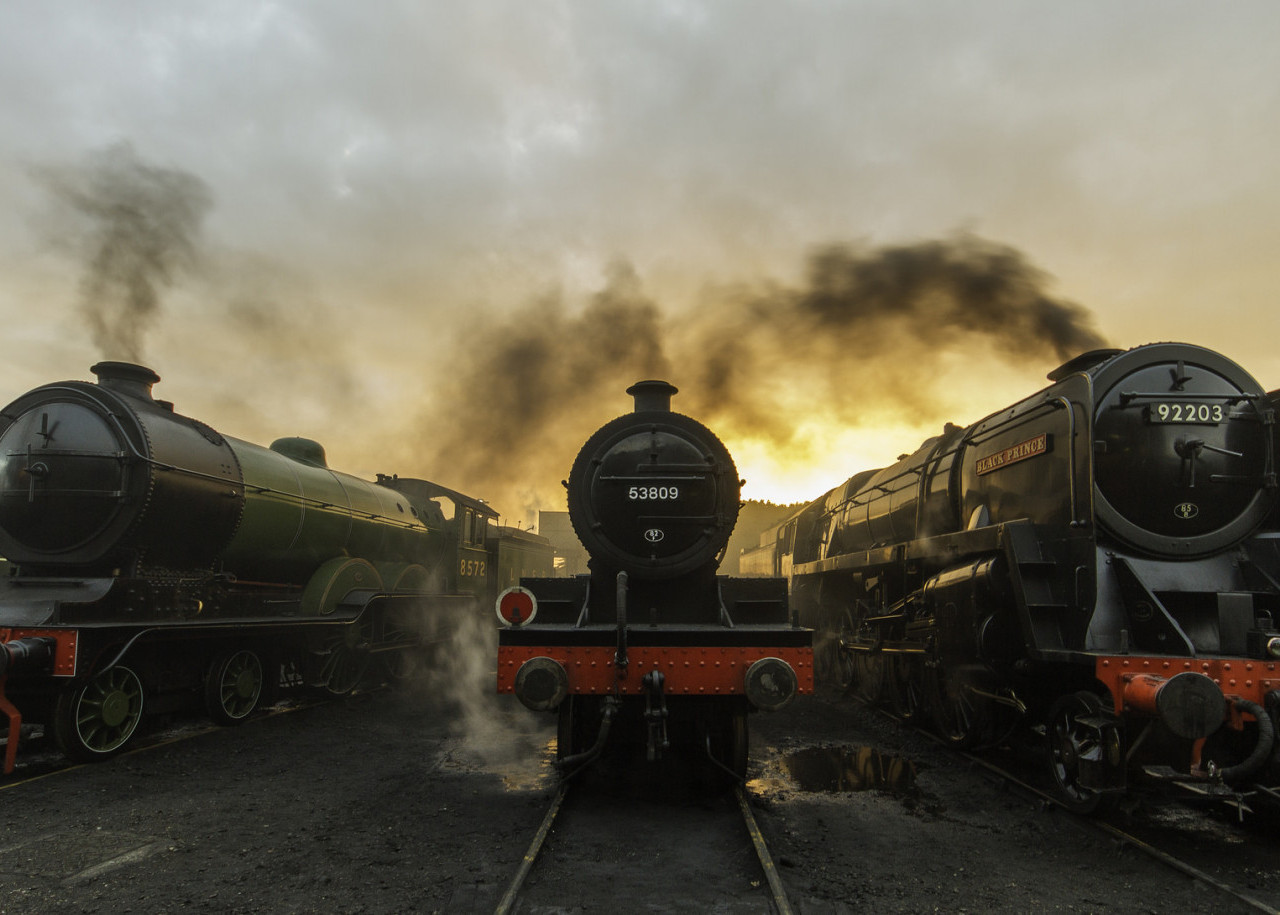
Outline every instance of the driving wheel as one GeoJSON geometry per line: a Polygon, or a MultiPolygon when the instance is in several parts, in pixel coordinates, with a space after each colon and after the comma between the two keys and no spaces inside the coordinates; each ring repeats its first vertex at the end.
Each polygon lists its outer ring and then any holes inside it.
{"type": "Polygon", "coordinates": [[[214,721],[223,725],[236,725],[247,719],[257,706],[262,695],[264,683],[264,667],[258,655],[250,650],[243,649],[225,652],[216,657],[207,674],[205,684],[205,700],[207,712],[214,721]]]}
{"type": "Polygon", "coordinates": [[[144,687],[138,675],[130,669],[116,665],[81,684],[72,684],[59,695],[55,705],[53,727],[55,742],[68,757],[81,761],[94,761],[120,753],[135,734],[142,716],[144,701],[144,687]]]}

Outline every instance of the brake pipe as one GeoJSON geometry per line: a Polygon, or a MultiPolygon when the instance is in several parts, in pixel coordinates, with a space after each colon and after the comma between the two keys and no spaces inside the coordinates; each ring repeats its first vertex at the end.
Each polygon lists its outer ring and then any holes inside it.
{"type": "Polygon", "coordinates": [[[1225,782],[1230,782],[1253,774],[1266,762],[1271,753],[1274,744],[1275,728],[1270,715],[1259,705],[1251,701],[1238,699],[1233,701],[1234,708],[1241,712],[1251,714],[1256,718],[1258,726],[1258,740],[1251,754],[1238,764],[1218,770],[1216,774],[1225,782]]]}

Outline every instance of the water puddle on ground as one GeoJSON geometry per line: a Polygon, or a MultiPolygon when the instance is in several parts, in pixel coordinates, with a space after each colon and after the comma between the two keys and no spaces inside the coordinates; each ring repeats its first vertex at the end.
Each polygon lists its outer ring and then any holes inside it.
{"type": "Polygon", "coordinates": [[[556,742],[553,738],[542,747],[541,753],[537,756],[528,756],[508,763],[501,767],[500,773],[506,790],[513,792],[540,791],[554,786],[557,775],[554,765],[556,753],[556,742]]]}
{"type": "Polygon", "coordinates": [[[875,790],[904,795],[914,789],[917,767],[911,760],[886,754],[876,748],[838,746],[808,748],[786,754],[780,759],[781,767],[797,789],[812,792],[849,792],[875,790]]]}

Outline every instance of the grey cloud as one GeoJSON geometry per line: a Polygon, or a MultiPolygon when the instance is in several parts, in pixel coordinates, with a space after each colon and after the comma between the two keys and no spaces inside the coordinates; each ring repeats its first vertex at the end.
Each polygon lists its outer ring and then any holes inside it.
{"type": "MultiPolygon", "coordinates": [[[[969,234],[1004,245],[1055,276],[1058,290],[1098,314],[1098,332],[1126,345],[1159,336],[1200,340],[1280,378],[1280,356],[1250,328],[1280,282],[1268,239],[1280,232],[1280,160],[1275,155],[1280,5],[1250,0],[1220,9],[1189,1],[1073,4],[818,2],[405,2],[363,7],[333,0],[179,6],[152,0],[106,4],[83,1],[57,5],[3,4],[0,19],[0,317],[46,345],[48,378],[83,374],[93,343],[65,317],[78,295],[78,271],[38,248],[44,200],[31,169],[66,167],[126,141],[144,164],[196,177],[216,203],[200,220],[203,273],[172,267],[145,354],[191,400],[216,383],[211,422],[239,420],[234,393],[270,379],[270,397],[254,391],[258,428],[274,409],[311,397],[316,424],[324,424],[323,388],[335,424],[362,395],[372,395],[361,416],[395,440],[405,416],[439,409],[459,393],[440,375],[449,347],[507,346],[489,331],[514,325],[534,298],[551,296],[564,329],[589,324],[598,293],[616,288],[609,264],[629,262],[658,318],[663,359],[687,372],[686,397],[724,375],[691,362],[731,366],[735,341],[709,339],[699,322],[711,292],[749,312],[769,285],[794,293],[807,285],[813,249],[855,238],[869,252],[969,234]],[[312,352],[328,346],[323,387],[319,363],[280,354],[234,315],[267,314],[305,315],[312,352]],[[259,266],[231,284],[224,269],[249,261],[259,266]]],[[[908,355],[919,342],[899,321],[873,321],[878,344],[908,355]]],[[[355,440],[330,444],[330,454],[369,464],[379,452],[355,440]]],[[[29,378],[38,355],[24,352],[24,370],[1,385],[29,378]]],[[[1040,326],[1073,319],[1049,308],[1040,326]]]]}

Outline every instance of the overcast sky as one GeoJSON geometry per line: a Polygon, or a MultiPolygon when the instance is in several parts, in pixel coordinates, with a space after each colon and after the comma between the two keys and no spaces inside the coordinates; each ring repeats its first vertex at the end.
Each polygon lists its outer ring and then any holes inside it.
{"type": "Polygon", "coordinates": [[[1260,2],[577,2],[81,2],[0,4],[0,309],[9,345],[0,373],[2,400],[45,381],[84,377],[100,357],[145,361],[164,378],[156,393],[230,435],[261,442],[292,434],[322,439],[336,468],[431,477],[493,499],[511,521],[557,505],[559,482],[586,432],[631,407],[622,390],[636,372],[662,372],[683,389],[673,406],[715,421],[758,497],[809,498],[865,466],[890,460],[944,418],[967,423],[1038,387],[1058,360],[1051,347],[1017,354],[970,325],[920,345],[907,328],[846,338],[822,357],[877,366],[874,372],[823,385],[813,350],[737,351],[736,377],[770,416],[787,415],[787,429],[763,434],[742,403],[711,399],[708,314],[742,338],[742,303],[808,287],[814,252],[835,247],[868,261],[893,248],[973,242],[1014,255],[1055,303],[1078,306],[1081,325],[1115,346],[1179,339],[1225,351],[1272,389],[1280,386],[1274,307],[1280,282],[1280,3],[1260,2]],[[505,340],[530,323],[552,335],[520,358],[576,367],[541,382],[599,389],[556,402],[573,416],[520,427],[510,396],[493,396],[505,340]],[[127,319],[108,301],[138,287],[102,275],[105,213],[124,199],[167,213],[124,267],[146,273],[145,309],[127,319]],[[459,425],[469,439],[438,446],[451,419],[489,414],[517,440],[459,425]],[[602,333],[591,365],[556,349],[589,336],[602,333]],[[837,396],[867,405],[859,415],[821,403],[837,396]],[[655,329],[643,354],[627,350],[640,328],[655,329]],[[583,316],[622,297],[624,311],[583,316]],[[467,463],[470,439],[487,460],[467,463]],[[109,325],[135,320],[123,337],[109,325]]]}

